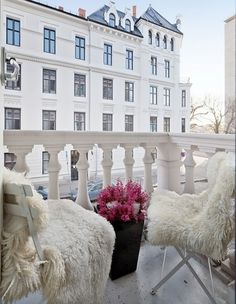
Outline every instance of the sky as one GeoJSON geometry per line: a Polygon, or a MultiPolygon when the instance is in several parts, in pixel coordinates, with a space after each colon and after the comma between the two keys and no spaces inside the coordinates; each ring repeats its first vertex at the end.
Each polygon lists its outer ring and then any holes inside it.
{"type": "MultiPolygon", "coordinates": [[[[191,93],[193,101],[200,101],[206,96],[211,96],[223,102],[224,100],[224,20],[235,14],[235,4],[234,0],[175,0],[161,0],[157,1],[151,0],[116,0],[115,3],[118,10],[124,11],[126,7],[131,8],[135,4],[137,7],[137,17],[144,13],[150,3],[153,8],[170,22],[175,23],[177,14],[181,16],[182,23],[181,30],[184,34],[182,44],[180,61],[181,59],[180,72],[181,78],[186,79],[189,77],[192,84],[191,93]]],[[[79,7],[86,9],[88,15],[100,8],[105,4],[109,5],[109,0],[98,0],[94,1],[78,0],[40,0],[40,2],[55,6],[63,6],[65,10],[76,13],[79,7]]]]}

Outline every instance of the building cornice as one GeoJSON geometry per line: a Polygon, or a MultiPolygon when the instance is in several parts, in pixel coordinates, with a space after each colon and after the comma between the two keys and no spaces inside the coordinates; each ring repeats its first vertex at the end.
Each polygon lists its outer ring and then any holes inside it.
{"type": "Polygon", "coordinates": [[[236,14],[226,19],[224,22],[227,23],[235,19],[236,19],[236,14]]]}

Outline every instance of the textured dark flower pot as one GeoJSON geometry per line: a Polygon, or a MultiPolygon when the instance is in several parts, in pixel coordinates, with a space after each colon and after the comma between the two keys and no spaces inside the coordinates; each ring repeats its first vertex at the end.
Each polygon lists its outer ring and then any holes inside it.
{"type": "Polygon", "coordinates": [[[113,252],[111,268],[110,273],[110,278],[113,280],[125,275],[133,272],[136,270],[137,266],[139,252],[141,240],[143,228],[143,221],[137,223],[135,222],[124,222],[118,221],[112,223],[116,234],[116,238],[114,252],[113,252]]]}

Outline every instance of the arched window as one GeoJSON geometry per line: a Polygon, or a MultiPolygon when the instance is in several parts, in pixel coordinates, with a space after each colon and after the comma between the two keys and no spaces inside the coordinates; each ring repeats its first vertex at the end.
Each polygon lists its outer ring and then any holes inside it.
{"type": "Polygon", "coordinates": [[[152,44],[152,34],[151,30],[149,30],[148,35],[148,43],[151,44],[152,44]]]}
{"type": "Polygon", "coordinates": [[[113,27],[115,27],[115,23],[116,19],[115,20],[115,15],[111,13],[109,16],[109,25],[113,27]]]}
{"type": "Polygon", "coordinates": [[[157,33],[155,38],[156,46],[159,47],[160,45],[160,35],[157,33]]]}
{"type": "Polygon", "coordinates": [[[126,19],[125,24],[125,30],[130,32],[131,30],[131,23],[129,19],[126,19]]]}
{"type": "Polygon", "coordinates": [[[171,51],[174,51],[174,39],[172,38],[171,37],[170,44],[171,51]]]}
{"type": "Polygon", "coordinates": [[[167,49],[167,38],[168,37],[164,36],[163,41],[163,48],[166,49],[167,49]]]}

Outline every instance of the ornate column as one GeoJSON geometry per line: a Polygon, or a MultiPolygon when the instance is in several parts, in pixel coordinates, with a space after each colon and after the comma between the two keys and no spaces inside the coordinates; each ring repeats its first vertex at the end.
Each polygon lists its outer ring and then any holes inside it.
{"type": "Polygon", "coordinates": [[[152,173],[152,165],[154,161],[152,154],[152,152],[155,148],[155,146],[149,146],[146,144],[142,144],[139,146],[142,146],[145,150],[144,159],[143,157],[144,167],[144,190],[150,194],[153,190],[152,173]]]}
{"type": "Polygon", "coordinates": [[[115,145],[107,144],[100,144],[99,147],[102,148],[103,152],[103,159],[101,163],[103,168],[103,187],[106,187],[107,185],[111,185],[111,169],[113,165],[112,156],[112,149],[116,147],[115,145]]]}
{"type": "Polygon", "coordinates": [[[26,156],[27,154],[32,152],[33,145],[23,145],[21,146],[8,146],[8,150],[10,153],[14,153],[16,156],[16,163],[14,169],[18,172],[27,173],[29,172],[29,168],[26,162],[26,156]]]}
{"type": "Polygon", "coordinates": [[[44,145],[45,149],[50,155],[49,163],[48,167],[49,181],[49,189],[48,198],[51,199],[58,199],[60,198],[59,191],[59,174],[61,167],[61,166],[58,160],[58,154],[62,149],[63,151],[64,146],[54,145],[44,145]]]}
{"type": "Polygon", "coordinates": [[[194,180],[194,168],[196,164],[193,157],[193,152],[190,148],[189,150],[186,150],[186,156],[184,162],[183,161],[185,168],[185,180],[184,193],[188,193],[192,194],[195,193],[194,180]]]}
{"type": "Polygon", "coordinates": [[[180,159],[181,155],[181,151],[179,147],[175,144],[171,143],[165,143],[161,144],[158,144],[157,149],[157,175],[158,189],[166,189],[171,191],[175,191],[180,194],[180,167],[181,163],[180,159]]]}
{"type": "Polygon", "coordinates": [[[126,182],[133,179],[133,166],[135,162],[133,156],[133,150],[134,146],[132,145],[125,144],[121,144],[121,148],[122,146],[125,150],[125,158],[123,160],[125,166],[125,170],[126,182]]]}
{"type": "Polygon", "coordinates": [[[79,159],[76,165],[76,166],[78,170],[79,177],[78,184],[78,193],[76,201],[76,203],[89,210],[94,210],[89,198],[87,186],[87,182],[88,172],[89,165],[87,157],[89,150],[93,149],[92,148],[92,145],[82,145],[79,147],[75,147],[75,145],[73,145],[76,150],[78,150],[79,154],[79,159]]]}

